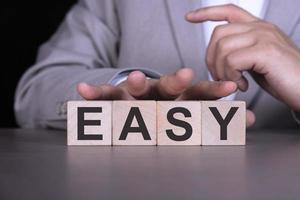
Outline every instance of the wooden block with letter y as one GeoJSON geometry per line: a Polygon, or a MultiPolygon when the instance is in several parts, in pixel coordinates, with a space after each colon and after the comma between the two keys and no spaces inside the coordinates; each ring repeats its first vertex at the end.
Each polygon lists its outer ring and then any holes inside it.
{"type": "Polygon", "coordinates": [[[68,145],[111,145],[112,143],[111,137],[112,131],[112,101],[69,101],[68,103],[67,116],[67,129],[68,134],[67,139],[68,145]]]}
{"type": "Polygon", "coordinates": [[[245,102],[239,101],[202,101],[202,145],[245,145],[246,135],[246,113],[245,102]]]}
{"type": "Polygon", "coordinates": [[[201,105],[200,101],[157,101],[157,129],[158,145],[201,145],[201,105]]]}
{"type": "Polygon", "coordinates": [[[113,145],[156,145],[156,101],[113,101],[113,145]]]}

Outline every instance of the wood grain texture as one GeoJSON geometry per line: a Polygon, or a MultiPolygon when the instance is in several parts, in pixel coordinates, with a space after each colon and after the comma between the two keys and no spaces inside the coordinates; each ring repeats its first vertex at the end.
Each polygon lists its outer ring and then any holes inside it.
{"type": "Polygon", "coordinates": [[[202,144],[205,145],[245,145],[246,139],[246,113],[245,102],[239,101],[202,101],[202,144]],[[221,134],[221,128],[215,116],[217,116],[219,111],[220,117],[225,120],[227,115],[229,118],[230,114],[228,113],[234,114],[228,124],[227,129],[227,138],[225,138],[225,134],[223,134],[223,140],[221,134]]]}
{"type": "Polygon", "coordinates": [[[67,141],[68,145],[111,145],[112,143],[112,101],[68,101],[67,120],[67,133],[68,131],[67,141]],[[91,120],[97,123],[100,123],[100,125],[84,125],[84,135],[88,136],[91,135],[102,135],[102,140],[96,139],[98,140],[78,140],[78,107],[85,108],[101,108],[101,112],[85,112],[83,116],[84,120],[91,120]]]}
{"type": "Polygon", "coordinates": [[[201,105],[200,101],[157,101],[157,131],[158,145],[201,145],[201,105]],[[174,118],[188,123],[192,128],[191,134],[189,138],[185,137],[183,140],[184,135],[188,134],[188,127],[182,127],[175,125],[168,120],[167,117],[168,114],[174,118]],[[172,139],[167,135],[167,130],[172,130],[172,133],[169,135],[174,135],[179,136],[177,140],[172,139]],[[184,114],[183,110],[187,110],[189,113],[184,114]],[[177,141],[181,139],[183,141],[177,141]]]}
{"type": "Polygon", "coordinates": [[[114,101],[113,104],[113,145],[157,145],[156,138],[156,101],[114,101]],[[139,127],[143,127],[144,124],[147,130],[139,131],[140,130],[135,131],[134,129],[139,129],[139,127]],[[121,139],[123,135],[127,132],[126,138],[121,139]],[[124,130],[129,127],[130,131],[124,131],[124,130]],[[149,135],[149,138],[144,137],[145,135],[149,135]],[[133,117],[130,121],[130,116],[133,117]],[[127,125],[125,125],[126,123],[127,120],[127,125]]]}

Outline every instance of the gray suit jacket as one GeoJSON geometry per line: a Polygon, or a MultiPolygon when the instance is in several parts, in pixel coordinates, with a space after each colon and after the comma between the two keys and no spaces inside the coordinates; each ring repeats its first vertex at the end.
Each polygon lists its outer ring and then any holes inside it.
{"type": "MultiPolygon", "coordinates": [[[[18,123],[23,127],[39,127],[66,128],[66,101],[82,99],[76,92],[76,84],[83,81],[93,84],[99,84],[108,82],[117,74],[133,68],[142,69],[150,76],[161,74],[171,73],[180,68],[185,67],[192,67],[196,74],[197,80],[207,79],[207,69],[205,63],[205,47],[203,35],[199,34],[197,25],[186,22],[183,17],[187,12],[195,8],[195,1],[188,0],[81,0],[70,10],[61,26],[49,41],[40,48],[36,64],[26,72],[19,83],[16,93],[15,104],[15,110],[18,123]]],[[[247,75],[250,80],[250,89],[247,93],[238,92],[237,99],[246,101],[248,106],[256,112],[257,118],[256,128],[298,127],[292,116],[289,108],[266,93],[247,75]]],[[[269,4],[265,19],[279,26],[299,47],[300,43],[300,30],[299,15],[300,1],[294,0],[272,0],[269,4]]]]}

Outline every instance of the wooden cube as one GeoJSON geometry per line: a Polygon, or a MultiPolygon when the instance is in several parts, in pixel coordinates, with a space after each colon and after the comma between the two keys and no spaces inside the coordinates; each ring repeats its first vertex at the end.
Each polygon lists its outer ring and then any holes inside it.
{"type": "Polygon", "coordinates": [[[245,102],[239,101],[202,101],[202,145],[245,145],[246,135],[246,113],[245,102]]]}
{"type": "Polygon", "coordinates": [[[113,145],[156,145],[156,101],[114,101],[113,104],[113,145]]]}
{"type": "Polygon", "coordinates": [[[157,101],[157,131],[158,145],[201,145],[201,105],[200,101],[157,101]]]}
{"type": "Polygon", "coordinates": [[[112,145],[111,133],[112,134],[112,101],[69,101],[67,106],[67,133],[68,131],[67,141],[68,145],[112,145]]]}

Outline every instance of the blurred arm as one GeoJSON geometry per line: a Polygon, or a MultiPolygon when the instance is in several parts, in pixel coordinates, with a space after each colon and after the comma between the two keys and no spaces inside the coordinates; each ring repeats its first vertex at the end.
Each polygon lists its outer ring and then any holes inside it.
{"type": "MultiPolygon", "coordinates": [[[[15,104],[15,111],[17,120],[20,126],[25,127],[66,128],[66,101],[71,100],[78,100],[82,99],[75,89],[79,82],[84,82],[95,85],[106,83],[111,81],[119,74],[133,70],[134,69],[125,69],[121,70],[116,68],[117,63],[119,39],[120,35],[119,25],[114,3],[116,1],[106,0],[99,1],[95,0],[82,0],[72,8],[66,16],[66,18],[52,38],[41,47],[39,51],[36,64],[25,73],[19,83],[16,91],[15,104]]],[[[144,71],[154,75],[156,73],[146,69],[144,71]]]]}

